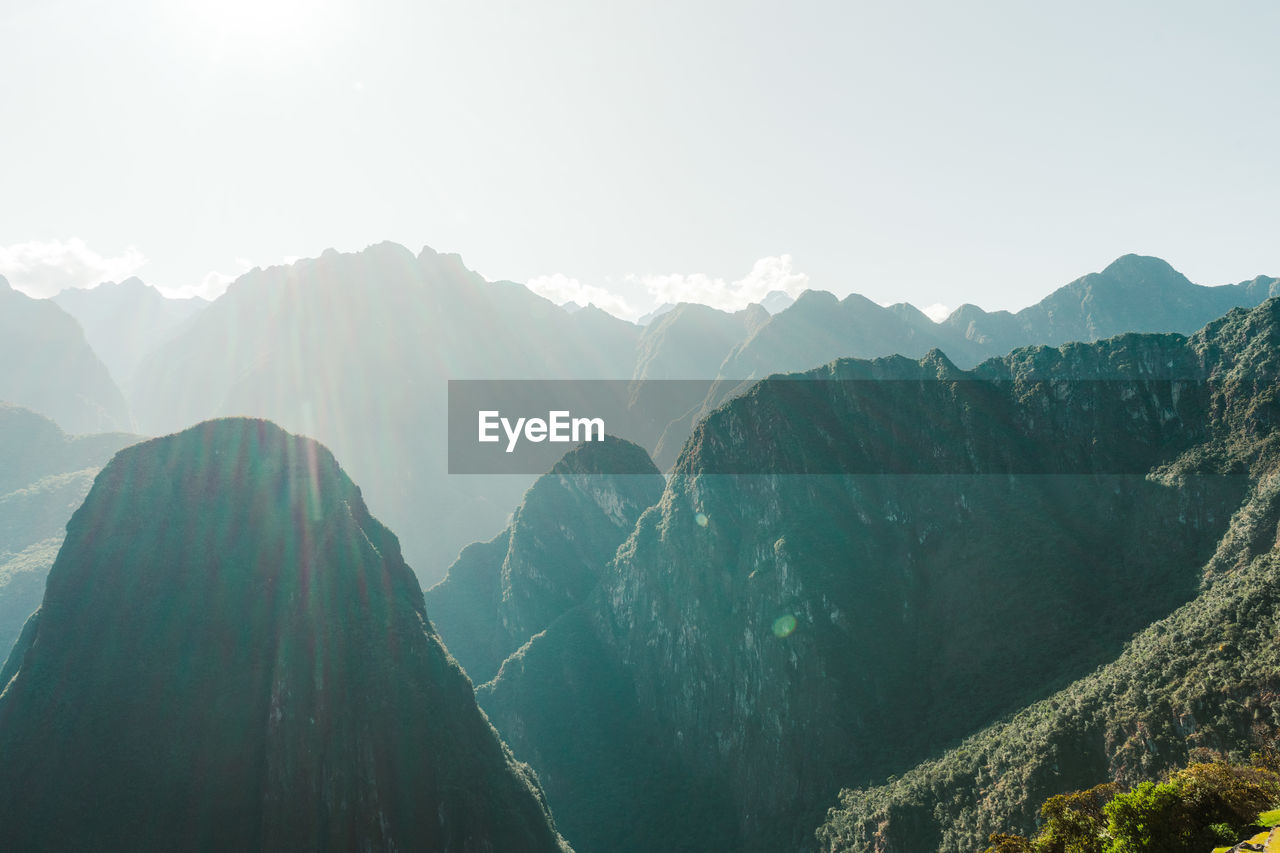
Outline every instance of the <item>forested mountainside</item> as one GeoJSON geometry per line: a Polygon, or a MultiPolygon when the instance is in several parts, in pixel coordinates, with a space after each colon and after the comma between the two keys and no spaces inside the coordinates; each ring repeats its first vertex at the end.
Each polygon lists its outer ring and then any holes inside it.
{"type": "Polygon", "coordinates": [[[0,717],[0,842],[3,849],[448,850],[565,851],[533,774],[514,760],[476,705],[470,684],[429,627],[418,582],[401,557],[397,538],[370,515],[357,489],[325,447],[260,420],[213,421],[123,450],[102,470],[67,530],[43,600],[4,667],[0,717]]]}
{"type": "Polygon", "coordinates": [[[1204,419],[1213,426],[1209,440],[1187,451],[1160,473],[1165,477],[1205,468],[1240,471],[1250,482],[1249,494],[1201,574],[1198,597],[1138,634],[1115,661],[883,786],[844,791],[819,833],[824,851],[976,851],[993,831],[1031,832],[1040,802],[1049,796],[1114,780],[1128,786],[1217,753],[1241,758],[1271,742],[1280,726],[1280,643],[1276,642],[1280,607],[1277,548],[1280,543],[1280,400],[1280,299],[1250,312],[1237,309],[1193,336],[1185,345],[1205,367],[1211,388],[1204,419]]]}
{"type": "Polygon", "coordinates": [[[46,576],[62,541],[67,520],[85,497],[97,472],[117,450],[140,439],[122,432],[70,437],[48,418],[12,405],[0,404],[0,655],[7,655],[27,618],[40,604],[46,576]]]}
{"type": "Polygon", "coordinates": [[[692,837],[707,850],[805,848],[840,785],[865,785],[899,773],[983,726],[1051,694],[1120,655],[1129,637],[1201,595],[1205,564],[1253,524],[1255,494],[1270,482],[1253,460],[1274,429],[1279,300],[1236,313],[1194,335],[1126,335],[1092,344],[1026,348],[963,372],[942,356],[839,362],[801,376],[765,382],[710,414],[693,432],[658,505],[644,514],[590,601],[535,637],[480,693],[481,703],[516,751],[538,770],[570,841],[582,850],[682,848],[692,837]],[[691,787],[716,792],[686,823],[676,817],[691,787]],[[628,814],[629,783],[644,778],[644,799],[658,811],[628,814]],[[602,718],[633,734],[627,752],[597,730],[602,718]]]}
{"type": "Polygon", "coordinates": [[[425,592],[431,621],[454,656],[477,685],[492,679],[505,659],[567,611],[586,600],[596,586],[601,572],[633,529],[640,514],[659,500],[666,482],[642,448],[609,435],[604,442],[583,444],[566,454],[548,474],[538,479],[526,494],[507,529],[491,542],[474,544],[465,548],[443,581],[425,592]],[[649,474],[616,473],[642,469],[647,466],[649,474]]]}

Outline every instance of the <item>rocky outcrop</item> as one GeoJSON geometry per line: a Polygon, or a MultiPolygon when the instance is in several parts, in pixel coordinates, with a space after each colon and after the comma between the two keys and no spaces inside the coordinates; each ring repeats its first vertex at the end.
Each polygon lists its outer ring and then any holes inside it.
{"type": "Polygon", "coordinates": [[[369,514],[359,492],[324,447],[260,420],[215,421],[122,450],[102,471],[69,525],[40,610],[10,658],[11,677],[0,699],[0,845],[6,849],[417,850],[564,850],[535,780],[509,753],[476,706],[471,687],[429,626],[418,581],[402,559],[397,538],[369,514]]]}
{"type": "Polygon", "coordinates": [[[631,532],[640,514],[659,500],[666,482],[641,448],[629,442],[609,436],[602,442],[584,444],[566,454],[557,465],[530,488],[508,527],[496,540],[467,547],[450,569],[446,579],[425,593],[434,626],[476,685],[490,680],[508,656],[570,609],[586,600],[619,546],[631,532]],[[648,467],[649,474],[616,474],[619,470],[638,471],[648,467]]]}

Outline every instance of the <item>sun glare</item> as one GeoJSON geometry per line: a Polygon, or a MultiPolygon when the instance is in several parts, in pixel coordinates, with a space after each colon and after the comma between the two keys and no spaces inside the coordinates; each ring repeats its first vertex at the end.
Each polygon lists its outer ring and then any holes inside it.
{"type": "Polygon", "coordinates": [[[188,7],[188,24],[195,29],[195,36],[223,55],[256,52],[277,56],[303,45],[315,43],[332,30],[337,10],[337,0],[317,2],[313,0],[221,0],[217,2],[191,2],[188,7]]]}

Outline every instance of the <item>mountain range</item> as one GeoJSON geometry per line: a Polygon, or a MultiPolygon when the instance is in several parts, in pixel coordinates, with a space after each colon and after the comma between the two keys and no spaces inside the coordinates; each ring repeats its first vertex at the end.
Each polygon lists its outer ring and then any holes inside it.
{"type": "Polygon", "coordinates": [[[396,244],[379,244],[357,254],[326,253],[319,258],[245,274],[217,301],[188,320],[182,335],[159,345],[143,358],[131,383],[130,406],[139,432],[155,434],[181,428],[206,417],[258,415],[319,438],[334,447],[364,485],[374,507],[403,535],[406,551],[427,585],[437,582],[465,544],[495,536],[533,477],[449,478],[443,454],[420,452],[423,447],[444,448],[445,381],[450,378],[665,379],[723,380],[700,399],[636,397],[648,417],[669,425],[643,441],[662,471],[669,468],[697,420],[747,387],[742,381],[812,367],[839,357],[873,357],[898,353],[916,358],[937,347],[964,368],[1028,342],[1057,343],[1080,330],[1087,340],[1125,329],[1190,332],[1234,304],[1255,305],[1278,287],[1268,278],[1224,287],[1197,287],[1159,260],[1126,255],[1101,273],[1079,279],[1017,315],[963,307],[940,325],[906,304],[885,308],[856,295],[840,299],[812,290],[774,316],[758,306],[732,314],[697,305],[680,305],[641,328],[591,306],[569,313],[515,283],[485,281],[454,256],[426,249],[416,256],[396,244]]]}
{"type": "MultiPolygon", "coordinates": [[[[1208,595],[1228,553],[1242,566],[1276,542],[1271,459],[1277,421],[1273,369],[1280,360],[1280,299],[1248,312],[1238,310],[1192,336],[1130,334],[1093,344],[1024,348],[964,372],[936,350],[919,359],[843,360],[800,376],[760,383],[703,419],[684,448],[658,504],[646,512],[605,570],[594,593],[520,648],[479,691],[481,704],[512,747],[539,772],[568,839],[580,850],[716,849],[737,850],[807,849],[839,785],[864,785],[905,771],[949,744],[1070,684],[1124,653],[1131,635],[1208,595]],[[690,789],[718,792],[681,822],[690,789]],[[630,751],[610,740],[614,730],[625,732],[630,751]],[[636,813],[637,795],[655,811],[636,813]]],[[[976,849],[977,833],[948,848],[955,828],[935,823],[888,849],[976,849]]],[[[861,811],[857,826],[876,828],[882,818],[861,811]]],[[[870,834],[840,849],[874,849],[870,834]]],[[[1016,801],[1025,818],[1032,794],[1023,790],[1016,801]]],[[[897,823],[919,824],[909,805],[897,823]]],[[[544,541],[565,534],[543,527],[544,541]]]]}
{"type": "Polygon", "coordinates": [[[0,444],[0,644],[22,631],[0,676],[0,846],[12,849],[100,846],[337,849],[705,850],[978,851],[992,831],[1031,832],[1044,797],[1113,780],[1129,786],[1204,756],[1245,756],[1280,731],[1275,553],[1280,541],[1280,280],[1200,287],[1159,259],[1128,255],[1014,314],[962,306],[938,324],[914,308],[809,290],[780,311],[758,304],[734,313],[683,303],[634,325],[590,305],[567,311],[512,282],[487,282],[453,256],[383,244],[247,273],[214,303],[173,306],[136,280],[41,302],[0,286],[11,357],[0,364],[0,444]],[[643,436],[575,447],[542,476],[450,476],[446,458],[447,379],[624,379],[626,403],[647,416],[643,436]]]}

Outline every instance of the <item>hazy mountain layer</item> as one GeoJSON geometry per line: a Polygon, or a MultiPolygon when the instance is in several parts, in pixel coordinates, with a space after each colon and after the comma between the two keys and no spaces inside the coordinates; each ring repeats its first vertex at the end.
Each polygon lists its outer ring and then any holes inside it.
{"type": "Polygon", "coordinates": [[[427,621],[420,588],[392,533],[370,516],[358,491],[324,447],[259,420],[214,421],[121,451],[102,472],[69,526],[42,604],[5,668],[16,673],[0,696],[0,845],[6,849],[413,850],[563,850],[535,780],[512,758],[476,706],[468,680],[446,653],[427,621]]]}
{"type": "Polygon", "coordinates": [[[956,364],[967,366],[1023,343],[1092,337],[1130,328],[1190,330],[1235,303],[1257,302],[1276,286],[1270,278],[1221,289],[1193,286],[1158,260],[1125,256],[1106,270],[1061,289],[1038,306],[1015,315],[985,314],[966,308],[941,326],[907,304],[885,308],[856,295],[840,299],[812,291],[773,317],[758,305],[734,315],[694,305],[677,306],[642,329],[591,307],[570,313],[516,284],[484,281],[453,256],[425,250],[417,257],[395,244],[382,244],[350,256],[329,252],[319,258],[247,274],[193,321],[181,337],[153,352],[139,368],[131,400],[141,429],[154,433],[178,429],[204,418],[232,414],[260,414],[332,445],[366,488],[372,506],[401,532],[412,563],[433,583],[467,543],[492,539],[533,478],[445,476],[445,388],[449,378],[727,378],[708,395],[638,394],[632,404],[659,425],[646,447],[663,470],[669,467],[698,419],[746,388],[739,380],[814,367],[840,357],[903,354],[915,357],[941,347],[956,364]]]}
{"type": "Polygon", "coordinates": [[[66,523],[88,492],[96,473],[115,451],[139,439],[135,436],[119,433],[71,437],[63,433],[51,420],[25,409],[0,403],[0,648],[6,656],[29,615],[39,607],[46,578],[63,538],[66,523]]]}
{"type": "Polygon", "coordinates": [[[101,361],[90,347],[75,319],[48,300],[32,299],[13,289],[0,275],[0,400],[30,409],[55,420],[62,429],[72,433],[84,433],[129,429],[130,419],[124,398],[101,361]]]}
{"type": "MultiPolygon", "coordinates": [[[[481,695],[482,704],[518,753],[534,763],[558,812],[576,815],[566,834],[581,850],[620,849],[588,827],[630,825],[624,799],[600,800],[614,782],[583,774],[608,763],[562,748],[598,712],[628,720],[679,765],[682,782],[649,796],[672,807],[689,781],[729,796],[708,805],[699,818],[721,830],[711,849],[798,849],[814,844],[812,833],[838,785],[880,780],[1115,658],[1131,635],[1197,596],[1204,561],[1241,531],[1227,523],[1261,476],[1227,450],[1270,433],[1277,421],[1274,383],[1260,365],[1280,362],[1280,300],[1212,325],[1191,340],[1175,335],[1128,335],[1094,344],[1025,349],[963,372],[936,352],[921,360],[842,361],[793,381],[766,382],[709,415],[695,430],[657,507],[643,515],[591,602],[534,640],[481,695]],[[726,475],[711,471],[812,470],[885,471],[858,475],[726,475]],[[587,672],[614,679],[604,708],[593,709],[587,672]]],[[[675,847],[691,828],[665,818],[645,841],[675,847]]],[[[644,762],[634,772],[664,775],[644,762]]]]}
{"type": "Polygon", "coordinates": [[[395,244],[380,244],[353,256],[329,252],[320,258],[246,274],[193,321],[183,336],[158,350],[140,367],[133,400],[140,424],[155,433],[178,428],[205,417],[254,413],[318,438],[333,447],[365,489],[374,510],[401,532],[412,564],[430,581],[438,580],[466,543],[493,537],[533,477],[446,477],[446,402],[448,378],[629,378],[638,327],[589,308],[571,315],[517,284],[487,282],[465,268],[457,257],[425,250],[417,257],[395,244]]]}
{"type": "Polygon", "coordinates": [[[1130,331],[1191,333],[1235,307],[1252,307],[1280,293],[1280,280],[1263,276],[1239,284],[1210,287],[1193,284],[1161,259],[1125,254],[1099,273],[1092,273],[1063,286],[1039,302],[1014,314],[1007,312],[988,313],[971,305],[960,306],[942,325],[961,334],[968,340],[982,345],[992,355],[1030,344],[1055,345],[1070,341],[1094,341],[1130,331]]]}
{"type": "Polygon", "coordinates": [[[432,622],[449,649],[477,685],[491,679],[508,656],[567,611],[586,600],[621,543],[630,534],[640,513],[659,500],[666,482],[640,447],[611,437],[603,443],[584,444],[569,453],[528,490],[509,527],[495,540],[466,547],[443,581],[425,593],[432,622]],[[618,474],[617,470],[635,470],[647,465],[651,474],[618,474]]]}
{"type": "Polygon", "coordinates": [[[174,337],[183,323],[209,303],[199,298],[171,299],[134,277],[118,283],[107,282],[88,289],[65,289],[50,299],[79,322],[90,345],[109,370],[116,384],[123,389],[130,388],[134,372],[145,355],[174,337]]]}

